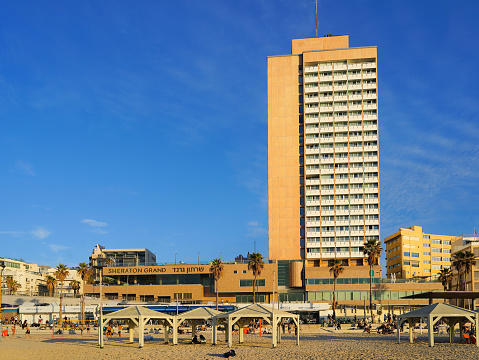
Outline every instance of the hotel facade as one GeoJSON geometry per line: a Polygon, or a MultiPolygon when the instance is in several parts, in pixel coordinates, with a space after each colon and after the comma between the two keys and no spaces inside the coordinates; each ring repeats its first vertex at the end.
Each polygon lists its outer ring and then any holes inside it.
{"type": "Polygon", "coordinates": [[[300,259],[305,261],[306,267],[328,267],[334,258],[342,259],[346,266],[366,266],[363,250],[364,242],[370,239],[380,240],[377,87],[377,47],[350,48],[348,35],[292,40],[292,55],[268,56],[268,166],[269,198],[269,257],[275,260],[300,259]]]}

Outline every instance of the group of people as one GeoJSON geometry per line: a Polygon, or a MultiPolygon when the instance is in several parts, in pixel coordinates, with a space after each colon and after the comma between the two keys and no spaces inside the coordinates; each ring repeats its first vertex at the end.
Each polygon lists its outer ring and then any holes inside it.
{"type": "Polygon", "coordinates": [[[108,326],[103,327],[103,334],[107,336],[107,338],[112,337],[115,335],[115,328],[119,337],[121,337],[121,333],[123,329],[123,327],[120,323],[110,322],[106,325],[108,326]]]}

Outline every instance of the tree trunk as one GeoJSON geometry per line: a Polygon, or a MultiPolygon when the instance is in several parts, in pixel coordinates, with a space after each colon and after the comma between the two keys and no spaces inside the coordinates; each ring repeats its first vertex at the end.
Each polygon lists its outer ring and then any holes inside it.
{"type": "Polygon", "coordinates": [[[215,284],[216,300],[216,309],[218,312],[218,309],[219,295],[217,285],[217,281],[215,277],[214,282],[215,280],[215,284]]]}
{"type": "Polygon", "coordinates": [[[333,280],[333,320],[336,320],[336,315],[335,311],[336,307],[335,295],[336,279],[335,277],[333,280]]]}
{"type": "Polygon", "coordinates": [[[82,299],[81,316],[81,324],[82,326],[85,319],[85,304],[84,300],[85,286],[85,281],[83,281],[83,286],[82,299]]]}
{"type": "Polygon", "coordinates": [[[255,293],[256,279],[256,275],[254,276],[253,291],[253,304],[255,304],[255,293]]]}
{"type": "Polygon", "coordinates": [[[59,325],[61,328],[62,324],[62,303],[63,287],[63,280],[61,283],[60,300],[60,306],[59,313],[60,321],[59,325]]]}
{"type": "Polygon", "coordinates": [[[369,274],[370,280],[370,301],[369,301],[371,318],[371,319],[374,324],[374,319],[372,305],[372,266],[370,263],[370,270],[369,274]]]}

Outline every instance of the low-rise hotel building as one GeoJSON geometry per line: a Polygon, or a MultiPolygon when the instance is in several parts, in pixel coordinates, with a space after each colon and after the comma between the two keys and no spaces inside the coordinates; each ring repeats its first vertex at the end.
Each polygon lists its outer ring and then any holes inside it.
{"type": "MultiPolygon", "coordinates": [[[[180,263],[178,264],[154,263],[146,261],[139,261],[132,265],[125,262],[122,267],[118,262],[104,261],[103,274],[103,279],[109,279],[108,283],[103,283],[102,295],[107,299],[135,301],[158,302],[168,303],[176,300],[189,303],[206,303],[210,301],[216,301],[216,294],[210,270],[211,263],[189,264],[180,263]]],[[[252,271],[248,270],[247,262],[224,262],[222,275],[217,284],[220,302],[252,302],[254,277],[252,271]]],[[[277,262],[265,263],[256,281],[258,302],[269,302],[273,300],[273,293],[278,291],[275,284],[278,271],[277,262]]],[[[100,256],[100,249],[106,259],[118,259],[120,254],[134,251],[151,252],[146,249],[135,250],[127,249],[105,249],[97,245],[90,259],[91,265],[95,268],[95,260],[100,256]]],[[[100,297],[99,283],[86,285],[85,293],[94,297],[100,297]]]]}

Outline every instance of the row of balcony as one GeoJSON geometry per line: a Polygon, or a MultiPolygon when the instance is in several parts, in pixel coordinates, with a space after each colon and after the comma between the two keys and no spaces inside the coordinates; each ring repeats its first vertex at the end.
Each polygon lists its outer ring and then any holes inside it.
{"type": "Polygon", "coordinates": [[[327,64],[321,63],[317,65],[309,65],[304,67],[304,73],[312,73],[320,71],[318,70],[325,71],[332,70],[334,64],[334,70],[340,70],[365,69],[371,69],[376,68],[376,62],[358,62],[354,63],[343,64],[345,63],[327,64]]]}

